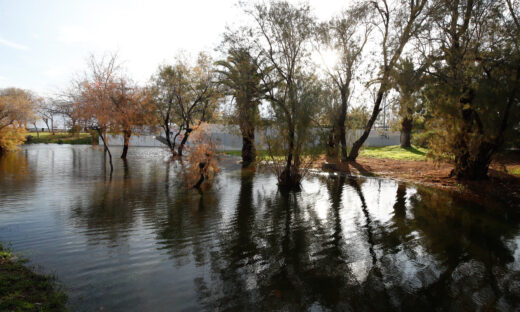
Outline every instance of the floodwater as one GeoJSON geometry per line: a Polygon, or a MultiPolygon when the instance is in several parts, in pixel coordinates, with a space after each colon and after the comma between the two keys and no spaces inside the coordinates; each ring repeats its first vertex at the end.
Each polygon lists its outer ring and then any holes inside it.
{"type": "Polygon", "coordinates": [[[183,188],[178,165],[167,160],[167,154],[161,148],[131,148],[126,163],[116,157],[113,179],[106,177],[103,167],[103,151],[89,146],[33,145],[0,157],[0,240],[25,256],[43,272],[55,274],[69,296],[71,309],[75,311],[196,311],[204,310],[295,311],[367,311],[412,310],[433,311],[520,310],[520,220],[499,203],[494,207],[481,207],[433,190],[411,186],[386,179],[349,177],[330,174],[314,174],[305,179],[301,192],[282,192],[277,189],[275,176],[266,172],[242,171],[234,158],[223,158],[223,169],[212,188],[202,194],[183,188]]]}

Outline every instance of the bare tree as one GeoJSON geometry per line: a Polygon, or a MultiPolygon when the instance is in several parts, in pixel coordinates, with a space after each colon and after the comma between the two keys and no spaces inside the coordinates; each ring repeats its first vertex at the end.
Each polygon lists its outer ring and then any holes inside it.
{"type": "Polygon", "coordinates": [[[162,126],[166,133],[168,143],[171,150],[174,155],[182,156],[184,148],[192,131],[203,122],[209,121],[212,117],[221,96],[212,62],[209,56],[204,53],[200,53],[194,66],[191,66],[187,60],[184,60],[179,57],[174,65],[161,66],[158,73],[154,79],[154,89],[155,97],[154,101],[157,109],[157,114],[162,126]],[[178,131],[173,140],[169,139],[172,123],[178,125],[178,131]],[[181,142],[175,152],[176,140],[178,136],[182,137],[181,142]]]}
{"type": "Polygon", "coordinates": [[[113,171],[112,155],[109,146],[107,136],[107,132],[117,126],[117,117],[113,106],[113,102],[112,98],[116,96],[121,81],[120,68],[118,64],[116,55],[99,59],[91,56],[88,63],[88,69],[81,81],[76,84],[79,88],[81,118],[90,129],[97,131],[104,145],[105,151],[109,154],[110,176],[113,171]]]}
{"type": "Polygon", "coordinates": [[[47,98],[39,101],[38,102],[37,112],[47,127],[48,131],[54,135],[55,133],[54,121],[56,116],[58,113],[56,105],[56,100],[51,98],[47,98]]]}

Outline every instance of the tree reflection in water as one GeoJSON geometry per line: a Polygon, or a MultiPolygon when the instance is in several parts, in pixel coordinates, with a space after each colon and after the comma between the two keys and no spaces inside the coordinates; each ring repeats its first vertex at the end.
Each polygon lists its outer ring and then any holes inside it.
{"type": "Polygon", "coordinates": [[[240,176],[240,190],[234,217],[225,230],[218,235],[218,250],[211,253],[211,278],[199,278],[195,280],[201,301],[208,310],[307,310],[312,308],[339,310],[415,310],[419,307],[424,310],[460,310],[496,307],[508,309],[518,305],[519,294],[504,289],[512,286],[513,277],[497,270],[514,260],[509,249],[504,244],[504,238],[513,236],[516,232],[515,227],[505,227],[499,215],[491,215],[481,208],[468,205],[442,193],[419,189],[415,192],[401,183],[397,184],[391,219],[384,223],[374,220],[372,214],[377,207],[369,207],[365,198],[374,189],[369,185],[364,189],[364,183],[370,183],[374,180],[333,175],[318,182],[325,184],[330,203],[326,219],[321,220],[316,215],[311,201],[302,193],[279,191],[265,197],[262,207],[254,205],[255,180],[248,172],[240,176]],[[351,264],[358,261],[359,245],[350,245],[344,238],[343,220],[344,210],[359,210],[364,219],[359,228],[368,250],[367,256],[371,265],[363,280],[353,273],[351,264]],[[345,206],[343,196],[358,196],[361,207],[345,206]]]}
{"type": "Polygon", "coordinates": [[[161,268],[189,278],[196,293],[190,293],[189,285],[181,285],[206,310],[331,310],[348,311],[427,310],[467,310],[490,309],[513,310],[519,308],[520,292],[519,260],[514,257],[511,242],[519,239],[518,220],[499,207],[486,208],[473,205],[442,192],[409,186],[387,180],[336,175],[319,175],[307,178],[301,192],[285,192],[277,189],[275,176],[250,169],[225,170],[213,187],[200,194],[182,187],[177,168],[171,163],[149,166],[144,173],[135,171],[136,164],[129,160],[114,176],[112,181],[98,181],[95,188],[90,188],[89,201],[78,201],[71,216],[76,227],[86,228],[90,243],[108,242],[108,246],[122,244],[131,237],[140,234],[131,232],[143,226],[154,234],[155,249],[174,264],[161,268]]]}

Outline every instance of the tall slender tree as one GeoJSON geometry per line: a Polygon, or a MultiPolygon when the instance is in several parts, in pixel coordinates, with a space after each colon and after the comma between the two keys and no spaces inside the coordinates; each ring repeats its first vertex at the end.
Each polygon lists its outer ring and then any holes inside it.
{"type": "Polygon", "coordinates": [[[259,105],[264,95],[264,89],[262,83],[262,73],[257,59],[255,59],[246,47],[230,49],[228,58],[224,61],[219,61],[215,64],[221,68],[218,72],[220,75],[220,81],[227,89],[226,93],[232,96],[236,105],[235,114],[242,136],[242,158],[243,166],[247,167],[256,160],[255,135],[255,129],[259,119],[259,105]]]}
{"type": "Polygon", "coordinates": [[[274,114],[276,125],[280,130],[279,134],[283,136],[283,153],[285,157],[285,164],[278,174],[278,181],[281,186],[298,186],[302,177],[300,170],[301,164],[301,158],[305,143],[311,141],[312,137],[308,132],[312,118],[312,112],[309,99],[315,89],[310,74],[313,70],[309,63],[310,49],[311,42],[314,36],[315,22],[308,5],[292,5],[285,1],[272,1],[266,4],[257,4],[246,8],[246,12],[252,17],[255,22],[251,30],[256,39],[256,47],[266,59],[266,65],[273,68],[272,72],[263,79],[267,89],[267,98],[271,104],[274,114]]]}
{"type": "Polygon", "coordinates": [[[370,4],[374,10],[378,22],[376,22],[377,27],[380,31],[381,39],[380,43],[382,60],[382,64],[377,79],[374,79],[378,85],[371,116],[364,128],[362,134],[354,143],[347,159],[354,162],[359,154],[360,149],[368,137],[373,126],[381,110],[381,106],[384,96],[391,87],[390,79],[392,71],[399,60],[404,49],[409,40],[420,31],[427,16],[426,11],[427,0],[421,0],[399,1],[392,2],[385,0],[370,1],[370,4]]]}
{"type": "Polygon", "coordinates": [[[109,154],[110,175],[112,175],[113,169],[112,154],[110,150],[107,134],[109,131],[117,127],[117,116],[114,107],[113,100],[120,91],[122,79],[116,55],[99,59],[91,56],[88,63],[88,69],[83,78],[76,83],[78,95],[81,98],[80,103],[81,118],[90,129],[97,131],[103,143],[105,151],[109,154]]]}
{"type": "Polygon", "coordinates": [[[335,114],[332,128],[341,146],[341,156],[342,160],[346,161],[348,157],[347,153],[346,130],[345,122],[346,120],[349,99],[351,94],[351,84],[355,76],[362,59],[362,53],[368,40],[372,30],[372,26],[367,19],[369,15],[369,7],[364,3],[343,12],[339,17],[334,18],[329,22],[321,26],[321,38],[328,47],[338,54],[338,63],[331,68],[326,69],[330,77],[335,88],[339,91],[340,99],[340,104],[339,111],[335,114]]]}
{"type": "Polygon", "coordinates": [[[400,145],[402,148],[411,147],[411,136],[414,119],[414,115],[419,111],[419,101],[421,88],[425,82],[424,72],[427,65],[415,69],[413,61],[411,58],[403,58],[396,66],[392,74],[393,87],[399,92],[396,110],[400,120],[400,145]]]}

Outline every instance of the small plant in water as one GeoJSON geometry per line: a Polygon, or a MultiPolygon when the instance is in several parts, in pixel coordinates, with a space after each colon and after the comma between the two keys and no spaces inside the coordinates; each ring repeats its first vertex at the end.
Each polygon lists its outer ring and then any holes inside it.
{"type": "Polygon", "coordinates": [[[203,123],[196,128],[191,135],[192,137],[191,143],[188,149],[189,153],[187,157],[183,175],[187,187],[202,190],[203,184],[210,185],[213,180],[215,175],[220,171],[218,164],[218,155],[216,151],[216,145],[209,132],[207,124],[203,123]]]}

